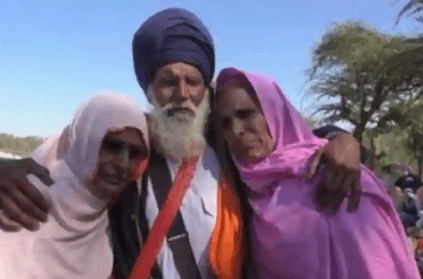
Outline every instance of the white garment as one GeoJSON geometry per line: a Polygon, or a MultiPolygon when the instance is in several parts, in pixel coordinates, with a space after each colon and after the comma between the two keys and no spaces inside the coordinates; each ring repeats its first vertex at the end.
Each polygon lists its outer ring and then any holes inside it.
{"type": "Polygon", "coordinates": [[[39,163],[48,168],[55,184],[49,187],[44,186],[38,179],[31,175],[27,178],[52,202],[52,210],[47,223],[41,225],[40,229],[34,233],[25,230],[15,233],[0,232],[0,278],[29,279],[106,279],[111,275],[113,263],[113,256],[108,223],[108,217],[106,207],[109,201],[96,199],[88,190],[86,181],[95,169],[102,141],[107,132],[128,127],[135,127],[143,133],[144,140],[148,145],[148,133],[146,120],[144,115],[129,98],[121,96],[99,95],[92,98],[79,109],[71,125],[65,128],[60,137],[49,140],[36,150],[32,157],[39,163]]]}
{"type": "MultiPolygon", "coordinates": [[[[202,278],[205,279],[212,278],[209,266],[209,242],[216,223],[217,211],[217,200],[219,173],[219,165],[215,154],[211,147],[207,146],[204,151],[197,164],[197,167],[190,187],[182,202],[180,210],[186,229],[189,235],[190,244],[202,278]]],[[[181,279],[175,265],[172,252],[166,240],[160,251],[157,261],[164,279],[181,279]]],[[[148,188],[146,204],[146,215],[150,230],[158,213],[158,208],[155,196],[152,187],[151,180],[148,180],[148,188]]],[[[166,159],[169,168],[172,180],[174,180],[179,165],[173,161],[166,159]]]]}

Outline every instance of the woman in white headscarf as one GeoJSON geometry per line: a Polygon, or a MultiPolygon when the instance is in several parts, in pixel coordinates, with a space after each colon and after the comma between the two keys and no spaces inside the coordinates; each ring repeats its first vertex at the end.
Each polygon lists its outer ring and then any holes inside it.
{"type": "Polygon", "coordinates": [[[130,99],[122,96],[97,95],[81,106],[71,124],[64,129],[59,137],[50,139],[37,149],[31,157],[48,168],[55,184],[49,187],[44,186],[34,175],[28,178],[50,201],[53,207],[47,221],[36,233],[25,230],[12,233],[0,232],[0,278],[45,279],[61,278],[96,279],[109,278],[112,272],[113,258],[111,242],[109,235],[107,209],[125,188],[133,181],[138,179],[146,167],[149,153],[147,123],[144,115],[130,99]]]}

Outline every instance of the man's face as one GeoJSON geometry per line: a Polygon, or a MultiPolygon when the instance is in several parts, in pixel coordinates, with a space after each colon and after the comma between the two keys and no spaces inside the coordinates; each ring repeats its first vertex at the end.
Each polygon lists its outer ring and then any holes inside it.
{"type": "Polygon", "coordinates": [[[153,92],[156,102],[163,108],[169,107],[168,113],[170,117],[174,116],[177,118],[185,118],[187,114],[194,115],[194,108],[197,108],[205,96],[206,85],[203,77],[200,71],[194,66],[181,62],[168,64],[158,69],[152,82],[153,92]]]}

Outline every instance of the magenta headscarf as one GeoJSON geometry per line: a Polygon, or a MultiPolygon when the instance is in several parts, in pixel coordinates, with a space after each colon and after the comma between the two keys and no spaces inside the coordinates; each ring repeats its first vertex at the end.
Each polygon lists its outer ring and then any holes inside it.
{"type": "Polygon", "coordinates": [[[327,141],[314,136],[309,126],[304,120],[298,112],[294,109],[277,84],[274,80],[259,74],[255,74],[233,68],[228,68],[221,71],[217,80],[217,90],[230,80],[241,76],[250,83],[255,92],[248,92],[257,97],[259,101],[274,143],[273,151],[270,155],[258,162],[246,162],[232,156],[240,173],[241,179],[255,192],[260,193],[264,191],[267,185],[282,178],[298,178],[305,177],[307,165],[310,157],[327,141]]]}
{"type": "Polygon", "coordinates": [[[362,199],[358,210],[353,213],[347,213],[345,201],[336,215],[318,211],[312,198],[319,183],[324,177],[324,173],[321,169],[312,180],[305,179],[308,163],[318,149],[325,141],[314,137],[309,127],[299,114],[291,105],[273,80],[263,76],[231,68],[222,71],[217,80],[217,91],[229,80],[241,76],[249,82],[255,92],[248,92],[257,96],[267,122],[268,128],[274,141],[273,152],[258,162],[243,162],[232,155],[242,179],[250,190],[248,199],[253,211],[251,226],[251,239],[253,263],[259,279],[299,278],[304,279],[343,279],[356,278],[377,279],[420,278],[412,252],[407,246],[405,240],[405,233],[393,203],[386,189],[372,172],[363,166],[361,170],[362,199]]]}

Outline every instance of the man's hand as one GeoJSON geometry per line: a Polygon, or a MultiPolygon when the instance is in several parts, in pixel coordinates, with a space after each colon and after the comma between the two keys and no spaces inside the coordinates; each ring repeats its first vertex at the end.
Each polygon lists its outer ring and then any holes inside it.
{"type": "Polygon", "coordinates": [[[337,212],[345,197],[349,198],[347,211],[350,212],[354,211],[358,208],[361,196],[360,173],[360,144],[353,136],[347,133],[338,133],[335,137],[319,150],[317,155],[312,162],[310,172],[308,177],[311,178],[315,173],[318,165],[322,163],[326,165],[326,181],[319,186],[316,198],[319,205],[323,208],[328,207],[337,212]]]}
{"type": "Polygon", "coordinates": [[[45,184],[49,186],[54,183],[50,176],[48,169],[38,164],[31,158],[16,160],[0,160],[0,228],[6,231],[15,231],[20,229],[19,226],[22,226],[27,229],[34,231],[39,228],[39,222],[45,222],[47,219],[47,215],[50,208],[49,204],[39,191],[27,179],[27,174],[32,174],[36,176],[45,184]]]}
{"type": "Polygon", "coordinates": [[[3,210],[0,210],[0,229],[7,232],[16,232],[21,230],[22,226],[15,222],[11,220],[4,214],[3,210]]]}

